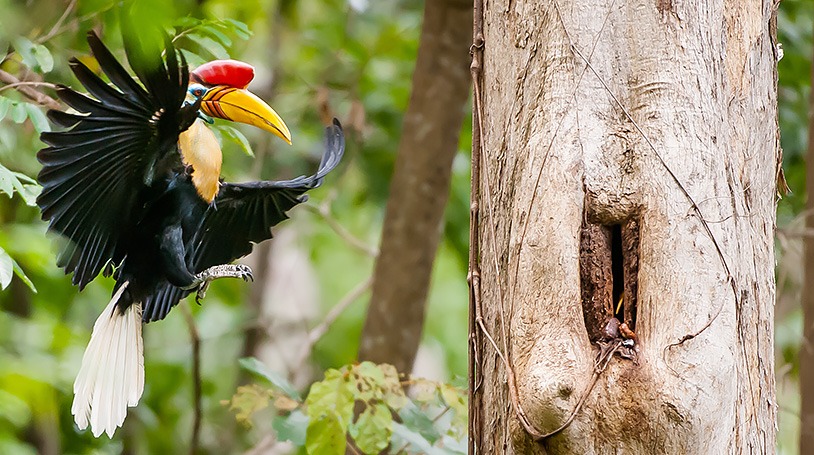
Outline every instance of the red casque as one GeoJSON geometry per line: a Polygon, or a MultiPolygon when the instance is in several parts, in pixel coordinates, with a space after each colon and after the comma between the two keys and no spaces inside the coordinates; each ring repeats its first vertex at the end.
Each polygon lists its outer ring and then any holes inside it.
{"type": "Polygon", "coordinates": [[[218,85],[225,85],[245,89],[254,77],[254,67],[244,62],[228,59],[230,60],[216,60],[203,64],[190,73],[191,80],[200,83],[211,86],[218,85]]]}

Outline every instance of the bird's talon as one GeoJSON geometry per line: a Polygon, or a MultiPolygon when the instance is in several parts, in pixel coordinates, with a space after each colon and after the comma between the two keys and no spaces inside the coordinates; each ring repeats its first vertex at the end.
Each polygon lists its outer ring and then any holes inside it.
{"type": "Polygon", "coordinates": [[[196,292],[196,296],[195,299],[197,304],[201,306],[201,301],[205,298],[210,282],[211,281],[206,280],[201,283],[196,292]]]}

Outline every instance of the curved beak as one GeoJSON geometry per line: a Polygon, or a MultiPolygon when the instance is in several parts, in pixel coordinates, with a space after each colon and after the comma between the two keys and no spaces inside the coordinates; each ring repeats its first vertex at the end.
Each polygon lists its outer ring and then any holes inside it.
{"type": "Polygon", "coordinates": [[[244,123],[256,126],[264,130],[271,132],[291,144],[291,134],[281,117],[266,103],[248,90],[221,85],[210,88],[202,97],[201,108],[207,115],[236,122],[244,123]]]}

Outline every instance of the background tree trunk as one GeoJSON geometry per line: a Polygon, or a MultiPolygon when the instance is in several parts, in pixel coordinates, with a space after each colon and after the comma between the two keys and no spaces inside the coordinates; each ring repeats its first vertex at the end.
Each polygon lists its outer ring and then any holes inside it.
{"type": "Polygon", "coordinates": [[[444,211],[448,197],[452,163],[457,151],[469,86],[469,59],[468,50],[471,40],[472,4],[469,0],[439,0],[426,2],[416,66],[414,71],[410,103],[405,116],[384,222],[380,253],[376,261],[370,305],[360,341],[359,360],[391,363],[401,372],[411,372],[420,342],[433,263],[440,238],[444,211]]]}
{"type": "Polygon", "coordinates": [[[600,0],[590,5],[574,0],[516,2],[499,0],[484,5],[483,154],[480,183],[480,254],[482,312],[491,335],[512,360],[519,403],[536,431],[547,434],[561,425],[587,392],[587,398],[569,427],[538,445],[526,432],[512,412],[506,372],[485,336],[480,338],[474,405],[475,441],[480,453],[686,453],[773,453],[776,412],[773,369],[774,232],[778,144],[775,47],[770,24],[775,12],[772,0],[600,0]],[[636,361],[614,357],[590,390],[603,324],[613,316],[631,325],[637,335],[636,361]]]}
{"type": "MultiPolygon", "coordinates": [[[[803,289],[802,300],[804,317],[803,338],[799,352],[800,372],[800,397],[801,401],[800,416],[800,454],[814,453],[814,237],[810,234],[814,228],[814,92],[811,92],[809,102],[808,151],[806,162],[806,191],[807,195],[805,219],[806,234],[804,238],[804,248],[805,256],[804,260],[805,278],[803,282],[803,289]]],[[[812,72],[812,86],[814,86],[814,72],[812,72]]]]}

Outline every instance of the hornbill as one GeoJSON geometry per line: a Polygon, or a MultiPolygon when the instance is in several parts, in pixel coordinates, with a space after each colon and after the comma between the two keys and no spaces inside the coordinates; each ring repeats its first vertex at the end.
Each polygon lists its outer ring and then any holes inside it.
{"type": "Polygon", "coordinates": [[[163,44],[149,45],[133,35],[124,37],[126,58],[138,79],[132,78],[94,32],[88,32],[87,42],[109,84],[75,57],[70,62],[71,69],[90,96],[60,85],[56,93],[73,111],[48,111],[50,120],[65,130],[43,133],[40,139],[48,145],[36,155],[43,166],[37,178],[43,189],[37,200],[49,230],[67,238],[56,262],[73,276],[71,281],[82,289],[100,273],[116,278],[111,301],[96,320],[74,387],[72,413],[80,430],[90,425],[93,435],[112,434],[123,422],[128,408],[136,405],[144,390],[142,323],[160,320],[185,296],[196,291],[201,298],[211,280],[226,277],[253,278],[248,266],[229,263],[251,252],[253,244],[271,238],[270,228],[286,218],[286,211],[305,200],[305,192],[320,185],[325,175],[336,167],[344,151],[344,136],[337,120],[326,129],[325,151],[316,174],[283,181],[225,183],[220,179],[221,151],[208,123],[210,116],[260,126],[290,143],[290,131],[271,107],[245,89],[254,74],[251,65],[231,60],[210,62],[189,73],[184,57],[164,34],[163,44]]]}

